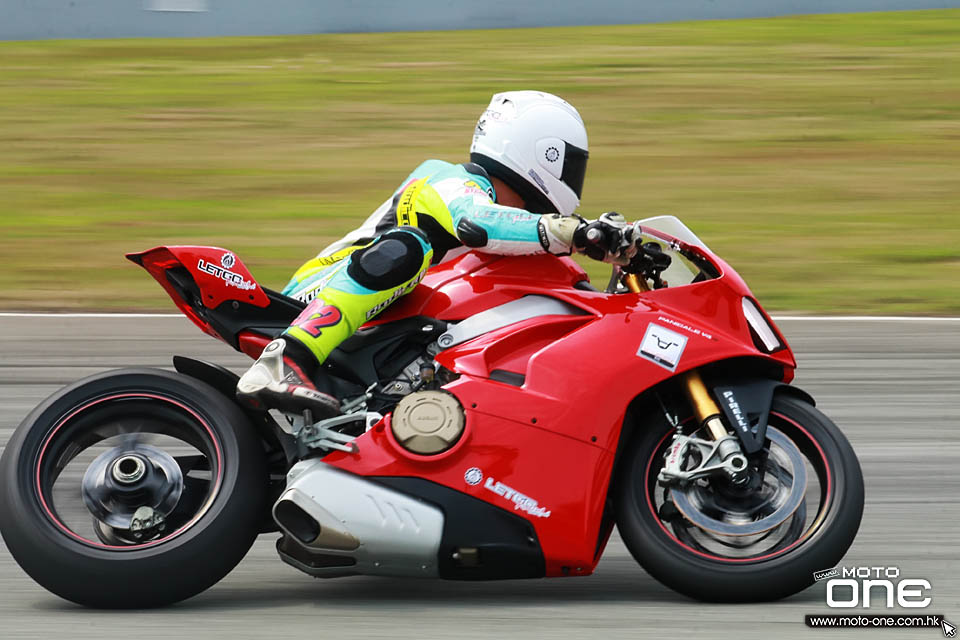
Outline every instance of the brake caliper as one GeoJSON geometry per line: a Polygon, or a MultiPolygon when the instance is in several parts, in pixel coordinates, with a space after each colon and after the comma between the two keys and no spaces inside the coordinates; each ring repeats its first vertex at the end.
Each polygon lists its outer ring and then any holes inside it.
{"type": "Polygon", "coordinates": [[[671,445],[665,455],[665,463],[658,475],[659,484],[666,486],[678,484],[686,484],[700,478],[719,473],[724,473],[735,479],[747,469],[747,460],[740,450],[739,444],[735,436],[729,435],[713,442],[679,434],[675,434],[671,445]],[[684,468],[691,455],[699,455],[699,463],[691,469],[684,468]]]}

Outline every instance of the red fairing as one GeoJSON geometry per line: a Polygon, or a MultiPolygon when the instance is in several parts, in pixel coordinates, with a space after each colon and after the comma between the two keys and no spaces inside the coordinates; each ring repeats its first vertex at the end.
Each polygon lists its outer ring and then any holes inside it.
{"type": "Polygon", "coordinates": [[[521,424],[482,411],[497,411],[494,388],[486,396],[480,388],[466,389],[453,385],[448,389],[463,399],[464,395],[476,398],[477,407],[466,403],[467,431],[451,452],[430,457],[418,456],[403,449],[393,439],[387,418],[357,440],[359,454],[331,454],[324,460],[343,469],[364,475],[422,477],[468,494],[529,519],[535,527],[546,560],[547,576],[586,575],[593,571],[602,512],[613,455],[600,447],[576,442],[531,423],[521,424]],[[536,507],[521,510],[512,499],[516,492],[536,501],[536,507]],[[476,466],[484,476],[477,485],[469,485],[465,479],[465,472],[476,466]]]}
{"type": "Polygon", "coordinates": [[[541,316],[512,324],[438,353],[437,362],[462,376],[444,388],[457,396],[467,413],[467,430],[453,450],[429,458],[409,453],[394,442],[387,419],[357,440],[359,454],[332,453],[325,461],[362,476],[419,476],[525,516],[535,528],[545,556],[548,576],[591,574],[610,529],[601,524],[614,457],[627,407],[639,393],[679,373],[721,360],[744,357],[776,363],[789,381],[796,363],[788,346],[771,355],[757,350],[742,311],[742,298],[753,296],[736,273],[712,254],[707,257],[723,271],[721,277],[694,284],[639,294],[612,295],[572,288],[585,277],[574,262],[549,256],[510,258],[470,254],[432,270],[416,290],[393,306],[378,323],[419,314],[456,321],[526,295],[549,295],[582,309],[583,315],[541,316]],[[674,367],[654,361],[637,353],[649,328],[670,330],[685,345],[674,367]],[[522,375],[522,387],[490,379],[495,369],[522,375]],[[468,484],[465,472],[475,467],[483,473],[482,482],[468,484]]]}
{"type": "Polygon", "coordinates": [[[220,247],[192,246],[159,246],[143,252],[126,254],[127,258],[145,268],[163,287],[183,313],[206,333],[220,339],[224,339],[199,315],[183,297],[171,283],[167,275],[168,270],[181,267],[186,269],[198,287],[204,307],[214,309],[229,301],[236,301],[260,307],[267,307],[270,303],[268,297],[239,258],[233,253],[220,247]]]}
{"type": "Polygon", "coordinates": [[[461,320],[475,313],[532,293],[530,286],[540,291],[554,291],[558,289],[570,289],[579,282],[589,281],[586,272],[572,259],[546,255],[536,256],[499,256],[476,252],[469,252],[459,257],[431,268],[416,289],[393,304],[369,324],[381,324],[416,315],[422,315],[444,320],[461,320]],[[477,294],[486,294],[479,300],[477,294]]]}

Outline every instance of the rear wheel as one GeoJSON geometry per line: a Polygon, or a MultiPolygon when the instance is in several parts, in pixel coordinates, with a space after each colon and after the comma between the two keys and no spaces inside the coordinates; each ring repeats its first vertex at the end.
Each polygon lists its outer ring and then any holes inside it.
{"type": "Polygon", "coordinates": [[[256,537],[266,505],[268,485],[262,445],[239,408],[207,384],[162,370],[130,369],[101,374],[82,380],[54,394],[26,418],[6,447],[0,465],[0,531],[15,560],[37,582],[59,596],[84,605],[111,608],[161,606],[195,595],[220,580],[242,559],[256,537]]]}
{"type": "Polygon", "coordinates": [[[778,395],[771,410],[766,447],[760,456],[752,458],[750,482],[738,486],[716,476],[695,481],[681,489],[661,487],[656,479],[671,442],[672,428],[665,424],[637,433],[618,472],[618,528],[629,550],[643,567],[660,582],[688,596],[707,601],[747,602],[779,599],[802,590],[814,582],[813,572],[834,567],[852,543],[861,519],[864,497],[863,481],[859,464],[849,442],[830,420],[811,405],[793,397],[778,395]]]}

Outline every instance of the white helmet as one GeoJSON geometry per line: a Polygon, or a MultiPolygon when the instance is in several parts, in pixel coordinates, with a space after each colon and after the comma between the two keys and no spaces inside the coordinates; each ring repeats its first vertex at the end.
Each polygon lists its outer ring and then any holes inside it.
{"type": "Polygon", "coordinates": [[[580,115],[572,105],[552,94],[528,90],[496,93],[477,123],[470,152],[471,162],[481,165],[491,176],[501,179],[524,199],[529,210],[538,213],[572,214],[579,205],[588,157],[587,133],[580,115]]]}

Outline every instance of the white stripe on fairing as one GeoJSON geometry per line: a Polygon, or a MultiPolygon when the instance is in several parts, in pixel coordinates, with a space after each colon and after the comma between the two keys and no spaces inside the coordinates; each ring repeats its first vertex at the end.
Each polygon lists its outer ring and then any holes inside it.
{"type": "MultiPolygon", "coordinates": [[[[775,321],[883,321],[960,322],[960,317],[910,316],[784,316],[774,315],[770,317],[775,321]]],[[[187,319],[182,314],[168,313],[52,313],[30,312],[0,312],[0,317],[45,318],[102,318],[106,319],[119,318],[180,318],[187,319]]]]}

